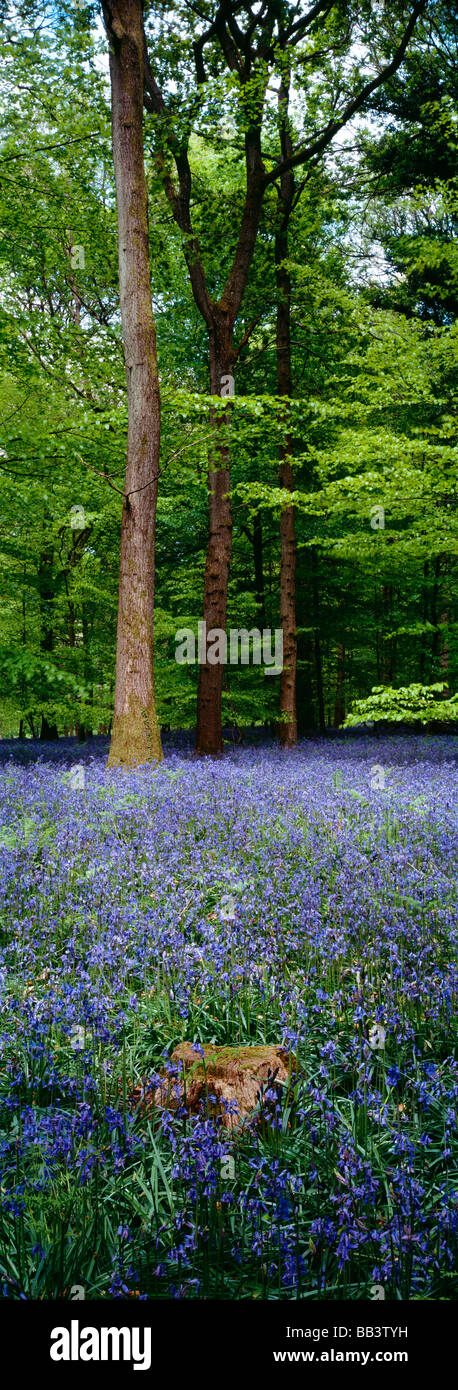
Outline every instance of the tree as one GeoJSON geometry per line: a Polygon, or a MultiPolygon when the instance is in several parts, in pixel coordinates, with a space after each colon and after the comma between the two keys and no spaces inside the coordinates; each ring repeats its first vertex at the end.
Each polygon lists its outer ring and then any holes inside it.
{"type": "Polygon", "coordinates": [[[151,301],[148,220],[148,202],[143,150],[144,33],[141,0],[111,0],[102,7],[110,46],[113,152],[117,198],[120,301],[128,393],[128,431],[125,491],[122,517],[115,702],[109,765],[132,764],[160,760],[162,753],[155,703],[153,630],[154,612],[154,549],[160,442],[160,402],[155,328],[151,301]]]}
{"type": "MultiPolygon", "coordinates": [[[[249,4],[233,4],[223,1],[200,10],[193,6],[177,7],[181,22],[191,13],[196,90],[190,103],[188,70],[182,80],[181,104],[200,113],[211,74],[224,69],[237,95],[237,120],[243,135],[246,173],[245,194],[234,254],[222,291],[217,295],[210,292],[199,242],[191,222],[192,170],[189,155],[189,117],[181,120],[176,98],[165,100],[145,38],[145,106],[155,117],[158,163],[173,214],[183,235],[183,247],[195,301],[205,323],[209,337],[210,389],[214,395],[226,394],[226,382],[232,380],[237,354],[233,332],[241,309],[256,246],[262,206],[267,189],[294,168],[319,159],[336,135],[400,66],[417,21],[428,0],[417,0],[412,6],[390,6],[389,26],[385,5],[373,21],[366,6],[350,20],[345,7],[322,0],[298,17],[297,7],[266,0],[255,14],[249,4]],[[318,55],[323,81],[321,109],[311,88],[307,132],[287,154],[268,156],[272,167],[267,171],[262,139],[269,79],[281,73],[285,60],[298,49],[305,70],[310,61],[315,75],[318,55]],[[345,66],[355,38],[368,40],[368,61],[376,75],[362,83],[359,60],[354,62],[349,76],[345,66]],[[169,160],[174,160],[178,184],[174,185],[169,160]],[[399,21],[392,44],[393,18],[399,21]]],[[[230,463],[226,437],[222,446],[219,423],[209,465],[209,531],[205,576],[203,617],[208,628],[225,628],[232,541],[232,520],[230,500],[230,463]]],[[[223,666],[206,663],[200,667],[197,722],[197,748],[213,755],[222,749],[221,706],[223,666]]],[[[285,630],[291,630],[291,615],[284,611],[285,630]]],[[[290,658],[292,662],[294,639],[289,635],[290,658]]],[[[281,523],[291,529],[291,513],[281,523]]]]}
{"type": "MultiPolygon", "coordinates": [[[[296,679],[297,657],[296,612],[296,550],[294,508],[289,506],[282,510],[280,520],[281,553],[280,574],[280,616],[283,638],[283,668],[280,681],[280,714],[279,735],[281,744],[287,748],[297,743],[296,679]]],[[[275,237],[275,262],[277,299],[276,328],[277,389],[279,397],[290,399],[292,392],[291,345],[291,280],[288,265],[288,230],[295,197],[295,181],[293,169],[285,167],[280,174],[278,188],[278,220],[275,237]]],[[[288,107],[290,79],[288,73],[279,85],[279,99],[280,136],[282,157],[285,165],[292,152],[292,141],[289,125],[288,107]]],[[[286,428],[285,437],[280,446],[280,460],[279,485],[292,493],[294,486],[291,458],[293,445],[291,435],[286,428]]]]}
{"type": "MultiPolygon", "coordinates": [[[[332,722],[384,681],[404,688],[445,680],[454,691],[458,659],[456,593],[454,589],[456,427],[452,418],[457,336],[451,320],[456,297],[454,222],[450,214],[444,239],[441,207],[452,206],[452,181],[432,184],[433,197],[413,181],[399,190],[378,168],[365,131],[325,163],[311,160],[297,187],[283,243],[281,187],[289,168],[265,190],[248,281],[234,332],[238,394],[230,401],[207,395],[207,328],[194,300],[178,225],[163,191],[156,120],[145,117],[143,130],[149,209],[150,273],[161,377],[161,472],[157,519],[155,633],[156,698],[159,720],[172,728],[193,727],[198,669],[175,662],[176,628],[198,626],[206,557],[207,462],[230,457],[233,533],[227,615],[229,627],[279,626],[283,563],[280,531],[284,517],[294,508],[297,634],[297,718],[301,732],[332,722]],[[388,250],[382,278],[365,233],[368,226],[388,250]],[[403,217],[412,230],[406,280],[397,276],[406,245],[403,217]],[[433,284],[431,271],[434,242],[448,260],[433,284]],[[281,344],[289,380],[283,395],[278,369],[281,344]],[[285,457],[293,466],[289,487],[277,473],[285,457]],[[384,526],[371,527],[383,504],[384,526]],[[288,330],[277,344],[279,319],[288,330]]],[[[80,9],[60,29],[50,4],[48,32],[39,22],[23,33],[18,50],[5,41],[0,96],[3,134],[0,161],[0,537],[2,571],[0,732],[40,733],[40,721],[62,733],[107,730],[112,712],[121,507],[125,504],[124,466],[127,402],[116,262],[116,203],[105,74],[100,69],[101,40],[80,9]],[[75,503],[85,519],[73,527],[75,503]]],[[[188,142],[192,173],[192,222],[212,297],[220,298],[233,258],[246,191],[243,109],[221,138],[210,128],[229,100],[223,72],[213,70],[188,142]]],[[[222,720],[237,726],[276,722],[279,682],[259,666],[227,666],[222,689],[222,720]]],[[[308,62],[300,85],[299,50],[282,54],[281,75],[285,86],[290,65],[294,100],[286,129],[295,151],[306,119],[316,123],[318,106],[308,114],[308,62]]],[[[282,152],[278,86],[263,116],[262,150],[266,170],[282,152]]],[[[160,56],[162,84],[172,71],[172,39],[164,29],[160,56]]],[[[403,112],[390,136],[393,154],[405,148],[403,112]]],[[[179,103],[173,113],[175,136],[183,135],[179,103]]],[[[312,57],[319,77],[324,59],[317,46],[312,57]]],[[[422,25],[412,55],[425,41],[422,25]]],[[[412,96],[409,132],[417,109],[412,96]]]]}

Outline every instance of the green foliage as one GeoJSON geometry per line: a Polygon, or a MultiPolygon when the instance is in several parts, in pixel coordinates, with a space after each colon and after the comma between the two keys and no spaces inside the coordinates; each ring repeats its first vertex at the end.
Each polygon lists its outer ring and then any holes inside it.
{"type": "Polygon", "coordinates": [[[374,687],[370,695],[366,699],[353,702],[352,709],[346,718],[344,727],[352,727],[364,721],[413,724],[433,725],[437,724],[458,723],[458,694],[451,698],[442,698],[447,690],[445,683],[438,682],[430,686],[424,686],[418,683],[396,689],[389,687],[374,687]]]}
{"type": "MultiPolygon", "coordinates": [[[[278,194],[273,186],[266,194],[252,269],[236,332],[236,395],[231,404],[233,539],[228,626],[279,626],[280,514],[292,497],[278,485],[278,457],[286,426],[290,432],[297,548],[298,703],[301,728],[318,724],[320,682],[327,724],[334,720],[338,679],[345,709],[379,686],[433,685],[446,673],[450,690],[457,689],[457,439],[453,405],[457,362],[456,201],[448,19],[443,6],[433,5],[440,40],[435,48],[427,22],[420,27],[403,72],[373,103],[384,124],[358,125],[355,145],[309,170],[290,228],[293,401],[276,398],[274,241],[278,194]],[[373,246],[383,247],[385,262],[379,274],[373,246]],[[383,526],[372,526],[376,509],[383,509],[383,526]]],[[[14,12],[6,5],[2,44],[0,186],[0,552],[2,565],[0,734],[37,731],[43,718],[63,731],[108,729],[113,703],[120,526],[127,426],[125,374],[118,309],[116,223],[104,42],[94,24],[94,7],[58,6],[21,6],[21,42],[13,46],[14,12]],[[73,507],[85,511],[82,529],[71,528],[73,507]]],[[[170,213],[156,162],[157,126],[145,118],[145,157],[150,202],[151,270],[161,378],[162,448],[156,547],[156,686],[160,721],[175,728],[195,723],[198,670],[175,662],[175,632],[184,625],[195,631],[201,618],[207,534],[207,472],[211,434],[206,331],[192,299],[178,231],[170,213]]],[[[255,106],[263,63],[242,95],[237,75],[225,73],[215,45],[206,54],[212,80],[197,90],[190,57],[199,22],[187,6],[145,8],[160,79],[175,93],[174,122],[188,145],[193,177],[193,217],[212,294],[219,293],[234,254],[244,189],[244,132],[255,106]]],[[[301,46],[276,58],[292,64],[297,93],[291,135],[305,137],[326,115],[346,63],[346,17],[333,5],[301,46]]],[[[224,720],[236,725],[273,721],[278,706],[278,679],[266,679],[258,668],[227,668],[224,720]]],[[[268,93],[262,133],[267,165],[278,149],[278,108],[268,93]]],[[[377,34],[369,5],[361,18],[366,41],[388,43],[388,11],[379,14],[377,34]]]]}

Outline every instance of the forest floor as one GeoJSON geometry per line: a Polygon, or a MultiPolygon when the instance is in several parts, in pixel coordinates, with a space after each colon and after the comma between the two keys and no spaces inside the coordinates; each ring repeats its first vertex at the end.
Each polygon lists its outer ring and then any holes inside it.
{"type": "Polygon", "coordinates": [[[295,1299],[454,1298],[458,1217],[456,1126],[457,1067],[454,1055],[456,968],[457,739],[415,736],[305,741],[285,755],[274,744],[230,749],[221,760],[197,760],[187,745],[170,747],[161,766],[129,772],[106,770],[106,744],[0,745],[0,987],[2,998],[0,1042],[0,1279],[4,1296],[30,1298],[152,1296],[295,1299]],[[199,1108],[134,1104],[133,1092],[157,1096],[163,1072],[176,1076],[170,1053],[183,1041],[232,1047],[279,1044],[295,1062],[292,1084],[262,1092],[251,1123],[228,1129],[208,1095],[199,1108]]]}

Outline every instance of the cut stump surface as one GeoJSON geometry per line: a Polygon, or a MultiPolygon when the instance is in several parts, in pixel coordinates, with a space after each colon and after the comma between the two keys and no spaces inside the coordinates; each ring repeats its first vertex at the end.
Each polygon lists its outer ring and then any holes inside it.
{"type": "Polygon", "coordinates": [[[173,1051],[171,1061],[182,1065],[177,1079],[164,1078],[164,1084],[155,1095],[154,1104],[174,1110],[186,1100],[186,1108],[191,1113],[198,1113],[202,1103],[214,1096],[215,1104],[210,1100],[210,1108],[222,1117],[225,1127],[232,1129],[250,1116],[258,1104],[261,1086],[265,1092],[269,1084],[280,1092],[289,1081],[294,1062],[283,1049],[274,1045],[236,1047],[204,1045],[204,1057],[194,1051],[192,1043],[184,1042],[173,1051]],[[224,1102],[236,1102],[229,1112],[224,1102]]]}

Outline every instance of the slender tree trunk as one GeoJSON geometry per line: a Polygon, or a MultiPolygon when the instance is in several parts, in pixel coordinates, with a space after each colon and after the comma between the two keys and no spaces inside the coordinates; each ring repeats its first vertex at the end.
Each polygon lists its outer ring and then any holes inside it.
{"type": "Polygon", "coordinates": [[[392,585],[388,584],[383,586],[382,593],[382,600],[384,627],[383,654],[383,683],[388,685],[392,684],[394,666],[394,648],[393,644],[394,638],[387,641],[386,634],[386,629],[387,625],[392,625],[393,591],[392,585]]]}
{"type": "MultiPolygon", "coordinates": [[[[75,649],[76,644],[75,623],[75,607],[73,601],[68,598],[69,630],[69,645],[71,649],[75,649]]],[[[85,732],[84,725],[80,722],[78,722],[77,727],[78,738],[80,742],[85,742],[85,732]]],[[[73,730],[73,725],[71,727],[73,730]]]]}
{"type": "Polygon", "coordinates": [[[319,728],[321,734],[325,734],[326,731],[325,718],[323,683],[322,664],[321,644],[319,628],[317,627],[314,634],[315,670],[318,711],[319,728]]]}
{"type": "MultiPolygon", "coordinates": [[[[83,600],[81,610],[81,614],[83,641],[83,667],[85,683],[89,685],[90,668],[89,651],[90,632],[86,605],[83,600]]],[[[92,736],[92,720],[87,724],[79,720],[77,727],[77,734],[80,742],[84,742],[88,736],[92,736]]],[[[91,704],[93,704],[93,687],[91,682],[91,704]]]]}
{"type": "Polygon", "coordinates": [[[69,645],[71,649],[75,649],[75,609],[73,601],[68,598],[68,612],[69,634],[69,645]]]}
{"type": "Polygon", "coordinates": [[[81,320],[81,303],[76,282],[73,275],[71,263],[72,259],[72,253],[74,248],[72,235],[70,233],[69,250],[69,258],[70,262],[69,281],[72,293],[73,303],[71,310],[74,324],[76,328],[80,328],[81,320]]]}
{"type": "MultiPolygon", "coordinates": [[[[209,527],[204,584],[203,618],[207,635],[214,628],[226,629],[228,583],[232,549],[232,514],[230,494],[230,452],[227,434],[229,411],[223,415],[214,413],[212,452],[208,477],[209,527]]],[[[214,755],[222,752],[222,692],[225,667],[220,663],[212,665],[204,661],[199,668],[196,747],[199,753],[214,755]]],[[[232,324],[223,322],[209,334],[210,350],[210,387],[212,395],[221,395],[221,379],[233,372],[232,324]]]]}
{"type": "Polygon", "coordinates": [[[314,640],[315,674],[319,725],[320,733],[324,734],[326,730],[325,719],[322,660],[320,632],[320,609],[316,551],[312,549],[311,553],[312,563],[312,578],[314,621],[314,640]]]}
{"type": "MultiPolygon", "coordinates": [[[[54,628],[53,624],[54,608],[53,553],[52,547],[47,546],[40,556],[39,571],[38,577],[40,598],[41,622],[40,648],[43,653],[52,653],[54,646],[54,628]]],[[[56,740],[58,736],[58,729],[56,723],[50,720],[43,713],[41,721],[40,741],[56,740]]]]}
{"type": "Polygon", "coordinates": [[[345,647],[343,643],[339,643],[337,651],[336,693],[335,696],[334,721],[334,727],[339,728],[343,723],[345,716],[344,685],[345,663],[345,647]]]}
{"type": "Polygon", "coordinates": [[[440,637],[438,621],[439,588],[441,568],[441,556],[436,556],[433,562],[433,581],[431,591],[431,619],[434,629],[431,646],[432,650],[432,659],[435,680],[440,660],[440,637]]]}
{"type": "Polygon", "coordinates": [[[449,671],[449,636],[450,614],[447,604],[447,596],[439,591],[440,576],[443,576],[443,585],[447,583],[447,559],[440,556],[437,559],[437,585],[435,603],[435,612],[438,631],[439,664],[440,676],[446,683],[445,695],[449,693],[448,679],[449,671]],[[438,608],[438,601],[443,610],[437,618],[438,608]]]}
{"type": "Polygon", "coordinates": [[[266,626],[265,603],[264,568],[263,549],[263,534],[261,514],[257,512],[254,517],[253,526],[253,551],[255,586],[256,600],[258,612],[258,625],[262,629],[266,626]]]}
{"type": "Polygon", "coordinates": [[[440,620],[441,634],[440,657],[439,661],[441,677],[447,682],[447,690],[448,688],[449,658],[449,648],[448,635],[450,615],[448,609],[441,614],[440,620]]]}
{"type": "MultiPolygon", "coordinates": [[[[24,565],[23,574],[24,587],[22,595],[22,644],[25,649],[27,642],[26,611],[25,589],[26,575],[26,569],[24,565]]],[[[24,673],[21,678],[20,688],[22,708],[24,706],[26,695],[26,686],[24,673]]],[[[25,738],[24,725],[24,720],[21,716],[20,725],[19,738],[25,738]]]]}
{"type": "MultiPolygon", "coordinates": [[[[423,578],[421,608],[421,617],[424,624],[428,619],[428,579],[429,563],[425,560],[423,570],[423,578]]],[[[425,683],[425,668],[427,645],[427,636],[425,632],[422,632],[420,644],[420,682],[425,683]]]]}
{"type": "Polygon", "coordinates": [[[141,0],[104,0],[103,13],[110,46],[110,67],[112,102],[112,137],[117,201],[120,304],[128,391],[128,430],[125,493],[122,516],[115,701],[109,764],[131,766],[161,759],[162,754],[155,702],[153,662],[154,552],[160,437],[160,404],[155,330],[151,296],[148,227],[148,199],[144,165],[142,121],[144,78],[143,6],[141,0]]]}
{"type": "MultiPolygon", "coordinates": [[[[280,680],[280,709],[279,738],[282,746],[291,747],[297,743],[296,677],[297,669],[296,598],[296,551],[294,509],[290,506],[283,509],[280,520],[281,558],[280,565],[280,618],[283,635],[283,668],[280,680]]],[[[275,239],[275,259],[277,304],[276,329],[277,391],[279,396],[291,397],[292,389],[291,358],[291,280],[286,264],[288,253],[288,227],[293,204],[295,184],[292,170],[281,174],[279,197],[279,219],[275,239]]],[[[294,488],[292,465],[292,437],[287,429],[280,447],[279,483],[291,493],[294,488]]],[[[292,146],[287,127],[289,85],[281,83],[279,97],[279,106],[283,121],[281,136],[283,158],[289,158],[292,146]]]]}
{"type": "Polygon", "coordinates": [[[380,622],[380,612],[379,589],[378,583],[375,581],[374,590],[374,621],[375,643],[376,668],[377,680],[377,684],[380,684],[381,678],[381,656],[380,649],[381,645],[380,622]]]}

